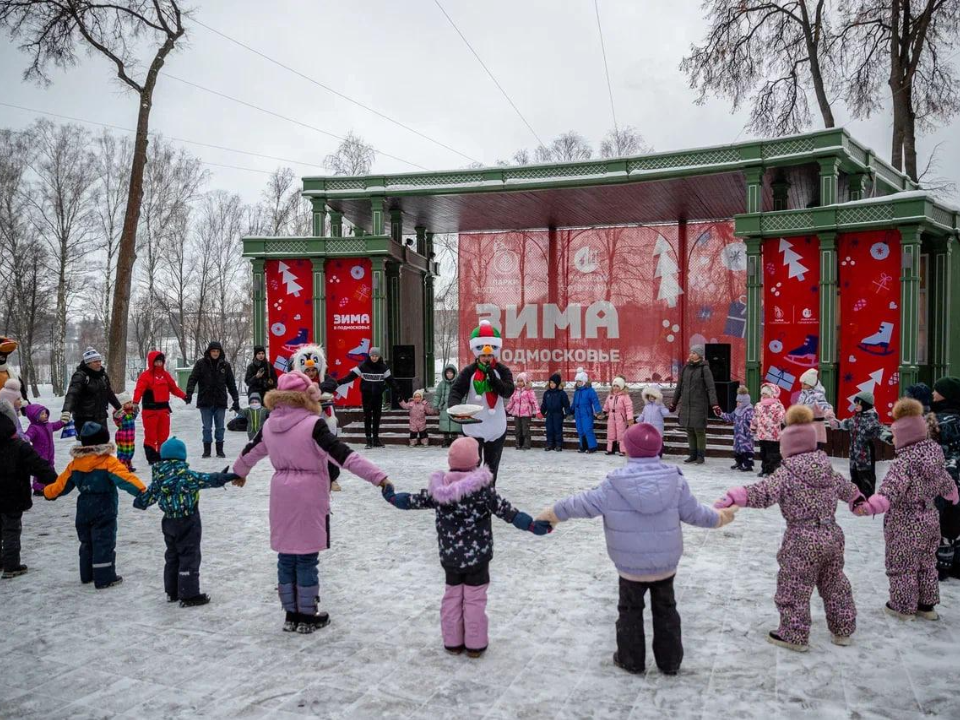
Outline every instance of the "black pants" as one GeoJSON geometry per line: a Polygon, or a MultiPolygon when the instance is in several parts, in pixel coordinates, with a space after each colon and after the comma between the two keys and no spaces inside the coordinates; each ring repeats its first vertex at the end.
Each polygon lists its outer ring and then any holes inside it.
{"type": "Polygon", "coordinates": [[[413,440],[420,439],[424,440],[428,439],[428,431],[424,430],[425,431],[409,431],[409,439],[413,440]]]}
{"type": "Polygon", "coordinates": [[[501,437],[496,440],[488,442],[478,440],[479,444],[481,463],[486,465],[490,470],[493,476],[492,485],[495,487],[497,479],[499,465],[501,458],[506,437],[506,431],[501,437]]]}
{"type": "Polygon", "coordinates": [[[93,581],[96,587],[103,587],[117,580],[116,567],[116,554],[117,516],[114,510],[101,500],[102,506],[91,510],[87,509],[81,514],[78,500],[78,513],[75,525],[80,543],[79,560],[81,583],[88,583],[93,581]]]}
{"type": "Polygon", "coordinates": [[[754,468],[754,452],[744,452],[742,453],[735,453],[735,460],[740,468],[751,470],[754,468]]]}
{"type": "Polygon", "coordinates": [[[362,406],[364,417],[364,426],[366,438],[378,438],[379,434],[383,401],[382,394],[371,394],[367,393],[362,395],[362,406]]]}
{"type": "Polygon", "coordinates": [[[341,472],[341,468],[333,462],[328,462],[328,471],[331,483],[337,481],[339,477],[341,472]]]}
{"type": "Polygon", "coordinates": [[[782,460],[779,441],[760,440],[759,443],[760,449],[761,471],[766,474],[771,474],[779,468],[782,460]]]}
{"type": "Polygon", "coordinates": [[[873,464],[868,468],[860,468],[850,467],[851,480],[860,490],[864,497],[869,498],[876,492],[876,475],[875,466],[873,464]]]}
{"type": "Polygon", "coordinates": [[[0,560],[2,560],[2,569],[6,571],[16,570],[20,566],[21,554],[22,512],[15,513],[0,513],[0,560]]]}
{"type": "Polygon", "coordinates": [[[164,573],[164,588],[168,596],[184,599],[192,598],[200,594],[199,581],[199,570],[201,562],[201,552],[200,548],[202,528],[200,515],[198,510],[192,515],[182,518],[163,518],[162,529],[166,546],[164,573]]]}
{"type": "Polygon", "coordinates": [[[514,417],[514,424],[517,449],[530,449],[532,440],[531,429],[532,417],[514,417]]]}
{"type": "Polygon", "coordinates": [[[653,651],[657,667],[666,672],[674,672],[679,669],[683,656],[681,636],[681,620],[676,608],[673,585],[675,575],[666,579],[654,582],[636,582],[619,578],[619,617],[616,624],[618,662],[631,671],[645,671],[645,637],[643,624],[644,596],[648,588],[650,592],[654,636],[653,641],[653,651]]]}
{"type": "Polygon", "coordinates": [[[446,585],[456,586],[461,584],[474,587],[485,585],[490,582],[489,569],[489,563],[484,563],[466,570],[460,569],[449,569],[444,567],[446,585]]]}

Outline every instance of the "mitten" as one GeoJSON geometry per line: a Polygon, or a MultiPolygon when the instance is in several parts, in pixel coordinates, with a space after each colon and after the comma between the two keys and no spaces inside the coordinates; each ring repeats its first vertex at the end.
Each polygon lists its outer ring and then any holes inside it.
{"type": "Polygon", "coordinates": [[[874,494],[865,501],[851,508],[854,513],[859,516],[882,514],[888,511],[890,507],[890,502],[885,496],[878,494],[874,494]]]}
{"type": "Polygon", "coordinates": [[[532,517],[526,513],[522,512],[518,512],[513,519],[512,523],[517,529],[527,531],[533,531],[533,526],[534,522],[532,517]]]}
{"type": "Polygon", "coordinates": [[[190,405],[192,401],[192,396],[191,394],[187,394],[185,399],[184,400],[184,401],[186,405],[190,405]]]}
{"type": "Polygon", "coordinates": [[[668,409],[670,413],[675,413],[677,408],[677,405],[675,404],[671,404],[668,409]]]}
{"type": "Polygon", "coordinates": [[[715,414],[715,415],[720,416],[722,412],[722,408],[718,405],[714,405],[712,409],[715,414]]]}
{"type": "Polygon", "coordinates": [[[399,509],[406,510],[410,507],[410,493],[396,493],[392,484],[385,484],[382,490],[382,494],[385,500],[399,509]]]}
{"type": "Polygon", "coordinates": [[[728,490],[724,497],[713,504],[716,509],[728,508],[733,505],[746,506],[747,502],[747,492],[745,488],[741,487],[738,487],[728,490]]]}
{"type": "Polygon", "coordinates": [[[552,533],[553,527],[549,522],[543,521],[534,521],[532,527],[531,525],[530,530],[534,535],[540,536],[552,533]]]}

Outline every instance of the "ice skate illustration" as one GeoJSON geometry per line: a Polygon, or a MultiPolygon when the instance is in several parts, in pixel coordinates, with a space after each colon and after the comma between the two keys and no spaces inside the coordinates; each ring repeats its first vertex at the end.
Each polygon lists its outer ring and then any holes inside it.
{"type": "Polygon", "coordinates": [[[890,346],[894,325],[889,322],[881,322],[878,331],[874,334],[865,338],[858,344],[858,348],[867,353],[878,356],[884,356],[892,354],[893,350],[890,346]]]}
{"type": "Polygon", "coordinates": [[[369,338],[363,338],[359,345],[346,353],[348,358],[357,362],[361,362],[367,358],[369,350],[371,346],[371,342],[369,338]]]}
{"type": "Polygon", "coordinates": [[[817,353],[819,341],[818,336],[812,335],[807,335],[803,344],[787,353],[786,360],[796,365],[803,367],[816,367],[818,363],[817,353]]]}
{"type": "Polygon", "coordinates": [[[281,352],[277,357],[274,364],[275,369],[281,372],[287,372],[290,365],[290,359],[297,351],[300,347],[308,342],[308,328],[300,328],[298,334],[292,339],[286,342],[281,348],[281,352]]]}

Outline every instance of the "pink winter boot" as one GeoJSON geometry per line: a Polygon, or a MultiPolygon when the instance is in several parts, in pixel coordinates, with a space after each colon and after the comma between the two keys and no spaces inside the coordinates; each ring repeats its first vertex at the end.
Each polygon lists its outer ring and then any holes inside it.
{"type": "Polygon", "coordinates": [[[478,586],[464,586],[463,614],[465,633],[464,640],[468,656],[472,658],[479,658],[487,648],[488,642],[488,619],[485,611],[487,600],[488,584],[478,586]]]}
{"type": "Polygon", "coordinates": [[[460,654],[464,648],[464,585],[447,585],[440,607],[441,627],[445,650],[452,654],[460,654]]]}

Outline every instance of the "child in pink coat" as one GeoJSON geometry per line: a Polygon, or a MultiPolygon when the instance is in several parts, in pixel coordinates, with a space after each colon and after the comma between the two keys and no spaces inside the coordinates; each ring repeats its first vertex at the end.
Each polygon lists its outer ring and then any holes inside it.
{"type": "Polygon", "coordinates": [[[429,444],[426,418],[428,414],[435,414],[435,410],[424,400],[424,391],[417,389],[410,401],[401,401],[399,405],[409,413],[410,448],[419,444],[425,447],[429,444]]]}
{"type": "Polygon", "coordinates": [[[515,390],[506,407],[506,412],[514,417],[514,424],[516,440],[516,446],[518,450],[530,450],[532,445],[531,424],[534,417],[542,418],[535,392],[529,387],[527,373],[521,372],[516,377],[515,390]]]}
{"type": "Polygon", "coordinates": [[[772,474],[779,466],[781,461],[780,446],[781,428],[785,419],[786,411],[779,399],[781,389],[773,383],[764,383],[761,387],[761,400],[755,405],[753,418],[750,424],[750,429],[760,446],[761,470],[758,476],[765,477],[772,474]]]}
{"type": "Polygon", "coordinates": [[[606,455],[625,454],[621,446],[627,428],[634,423],[634,414],[633,403],[626,390],[626,381],[622,376],[618,376],[613,379],[611,391],[604,404],[603,411],[607,416],[607,448],[606,455]]]}
{"type": "Polygon", "coordinates": [[[267,393],[265,403],[271,414],[258,435],[246,447],[233,466],[234,472],[242,478],[234,483],[241,486],[257,462],[268,456],[274,468],[270,489],[270,529],[272,549],[278,553],[278,591],[286,617],[283,631],[309,633],[329,623],[329,614],[316,612],[319,596],[318,553],[329,548],[330,482],[327,463],[331,461],[376,486],[386,484],[386,474],[335,437],[320,413],[320,390],[303,372],[295,371],[283,375],[278,382],[278,389],[267,393]]]}

